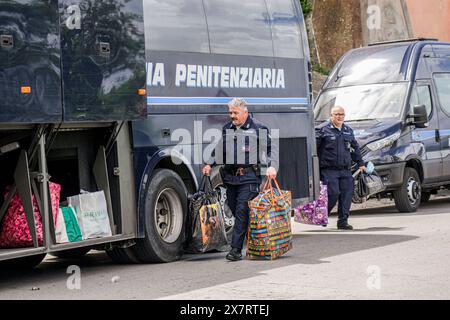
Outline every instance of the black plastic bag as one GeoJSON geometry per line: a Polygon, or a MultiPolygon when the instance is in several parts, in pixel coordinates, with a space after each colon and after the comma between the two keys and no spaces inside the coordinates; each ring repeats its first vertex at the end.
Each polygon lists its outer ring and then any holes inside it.
{"type": "Polygon", "coordinates": [[[372,195],[376,194],[385,190],[386,188],[383,183],[380,177],[374,172],[373,174],[360,173],[355,181],[355,186],[352,200],[355,203],[361,203],[368,199],[372,195]]]}
{"type": "Polygon", "coordinates": [[[225,228],[224,218],[222,208],[220,201],[220,191],[213,190],[209,176],[204,176],[200,185],[199,191],[188,197],[189,205],[188,229],[189,231],[186,251],[198,253],[201,253],[213,250],[218,250],[228,244],[225,228]]]}

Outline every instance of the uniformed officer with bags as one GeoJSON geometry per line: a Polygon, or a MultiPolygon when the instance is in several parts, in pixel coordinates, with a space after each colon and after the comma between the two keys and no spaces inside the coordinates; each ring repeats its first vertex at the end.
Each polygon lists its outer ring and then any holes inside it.
{"type": "Polygon", "coordinates": [[[344,107],[336,106],[331,109],[331,119],[316,128],[316,140],[318,157],[319,159],[321,180],[327,185],[328,199],[328,213],[332,210],[338,201],[338,220],[337,225],[338,229],[349,230],[353,230],[352,226],[348,224],[349,211],[351,206],[354,187],[354,182],[351,171],[352,163],[356,162],[360,170],[364,172],[365,168],[358,144],[354,136],[353,131],[348,125],[344,124],[345,114],[344,107]]]}
{"type": "Polygon", "coordinates": [[[228,204],[235,218],[235,222],[232,237],[231,250],[226,257],[229,261],[237,261],[242,259],[242,251],[245,238],[248,230],[249,218],[249,211],[248,202],[258,195],[262,175],[266,175],[271,178],[275,178],[277,174],[275,159],[275,153],[272,149],[271,138],[269,132],[269,128],[251,117],[248,112],[245,100],[238,98],[234,98],[228,103],[230,120],[222,129],[222,140],[218,144],[213,155],[214,160],[204,167],[202,171],[204,175],[210,175],[212,165],[224,164],[221,170],[222,179],[227,189],[227,196],[228,204]]]}

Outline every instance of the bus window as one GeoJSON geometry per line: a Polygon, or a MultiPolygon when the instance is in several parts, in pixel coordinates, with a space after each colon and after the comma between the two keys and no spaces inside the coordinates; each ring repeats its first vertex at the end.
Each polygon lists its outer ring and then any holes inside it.
{"type": "Polygon", "coordinates": [[[271,35],[270,22],[268,18],[267,8],[264,0],[254,0],[250,1],[234,0],[205,0],[204,2],[211,43],[211,51],[215,54],[229,54],[240,55],[263,56],[273,57],[273,48],[271,35]]]}
{"type": "Polygon", "coordinates": [[[146,47],[151,50],[168,51],[195,52],[208,53],[210,52],[205,16],[201,0],[144,0],[144,14],[146,41],[146,47]]]}
{"type": "Polygon", "coordinates": [[[303,51],[301,41],[301,36],[299,22],[300,20],[294,5],[293,0],[267,0],[267,3],[271,21],[272,29],[272,34],[274,46],[274,53],[276,57],[291,58],[303,58],[303,51]]]}

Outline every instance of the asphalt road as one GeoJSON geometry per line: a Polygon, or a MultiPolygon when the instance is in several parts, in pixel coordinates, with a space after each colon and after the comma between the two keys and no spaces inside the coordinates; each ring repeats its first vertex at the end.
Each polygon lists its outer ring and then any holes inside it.
{"type": "Polygon", "coordinates": [[[335,228],[336,216],[332,214],[328,228],[293,224],[293,249],[280,259],[273,261],[254,261],[226,262],[224,252],[199,255],[186,255],[178,262],[166,264],[140,265],[115,265],[104,252],[94,251],[81,260],[65,260],[49,257],[36,269],[24,272],[0,271],[0,299],[210,299],[230,300],[237,299],[446,299],[450,299],[450,198],[440,198],[423,205],[418,212],[411,214],[400,214],[388,202],[382,207],[352,211],[350,222],[356,229],[352,231],[339,231],[335,228]],[[79,266],[80,278],[76,271],[79,266]]]}

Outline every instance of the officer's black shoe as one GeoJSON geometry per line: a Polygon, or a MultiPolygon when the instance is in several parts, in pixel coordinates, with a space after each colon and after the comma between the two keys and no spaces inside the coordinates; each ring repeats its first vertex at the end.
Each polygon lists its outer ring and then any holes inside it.
{"type": "Polygon", "coordinates": [[[351,225],[347,224],[343,225],[338,225],[338,229],[343,230],[353,230],[353,227],[351,225]]]}
{"type": "Polygon", "coordinates": [[[230,252],[227,254],[226,259],[232,261],[238,261],[242,259],[242,257],[241,250],[236,248],[232,248],[230,252]]]}

